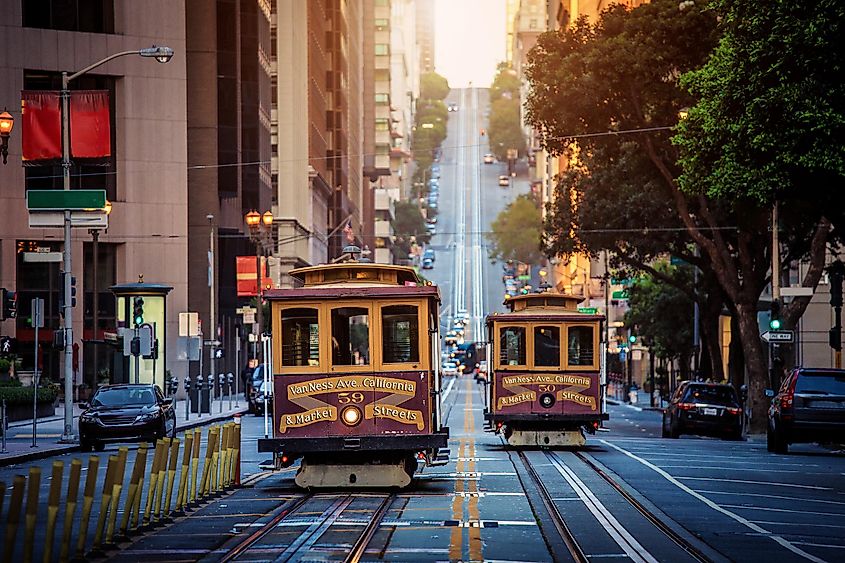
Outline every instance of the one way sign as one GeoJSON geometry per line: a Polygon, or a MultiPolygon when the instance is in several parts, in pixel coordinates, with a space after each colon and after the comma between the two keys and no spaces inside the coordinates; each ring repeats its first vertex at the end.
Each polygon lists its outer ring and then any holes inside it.
{"type": "Polygon", "coordinates": [[[762,334],[761,337],[766,343],[792,343],[794,340],[794,332],[790,330],[782,330],[780,331],[767,331],[762,334]]]}

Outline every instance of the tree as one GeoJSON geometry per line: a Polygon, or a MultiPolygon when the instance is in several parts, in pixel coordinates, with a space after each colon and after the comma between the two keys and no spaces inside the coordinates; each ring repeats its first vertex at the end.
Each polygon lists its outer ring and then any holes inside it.
{"type": "Polygon", "coordinates": [[[490,245],[488,251],[490,258],[505,260],[516,260],[530,264],[538,262],[542,256],[540,249],[542,219],[540,211],[535,204],[527,194],[521,194],[501,211],[491,226],[491,232],[486,235],[490,245]]]}
{"type": "Polygon", "coordinates": [[[492,151],[499,160],[506,160],[508,149],[517,149],[520,154],[525,154],[526,144],[521,125],[520,106],[519,99],[501,98],[491,104],[490,122],[488,127],[489,143],[492,151]]]}
{"type": "Polygon", "coordinates": [[[434,72],[428,72],[420,75],[420,98],[434,100],[442,100],[446,98],[450,91],[450,87],[446,78],[434,72]]]}
{"type": "Polygon", "coordinates": [[[520,95],[521,83],[514,69],[508,63],[500,63],[497,67],[497,73],[490,87],[490,102],[492,103],[504,97],[512,99],[519,99],[520,95]]]}
{"type": "Polygon", "coordinates": [[[412,241],[427,242],[431,239],[427,231],[425,221],[422,216],[419,208],[414,202],[408,201],[396,201],[394,209],[394,218],[392,225],[395,237],[395,245],[402,249],[406,256],[409,252],[412,241]]]}

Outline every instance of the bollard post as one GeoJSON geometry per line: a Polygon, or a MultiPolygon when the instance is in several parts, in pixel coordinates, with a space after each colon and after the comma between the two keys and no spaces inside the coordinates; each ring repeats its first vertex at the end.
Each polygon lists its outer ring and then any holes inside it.
{"type": "Polygon", "coordinates": [[[234,427],[234,423],[228,423],[227,425],[228,429],[226,441],[224,472],[224,488],[228,490],[231,486],[232,478],[231,463],[233,447],[234,427]]]}
{"type": "Polygon", "coordinates": [[[237,413],[234,417],[235,433],[235,450],[233,455],[234,473],[234,486],[238,488],[241,484],[240,479],[240,457],[241,435],[241,416],[237,413]]]}
{"type": "Polygon", "coordinates": [[[101,553],[102,542],[105,530],[112,495],[116,469],[119,462],[119,456],[115,455],[109,455],[105,480],[102,493],[99,512],[93,541],[90,553],[97,554],[101,553]]]}
{"type": "Polygon", "coordinates": [[[83,558],[84,556],[87,539],[90,516],[95,493],[99,463],[99,456],[89,456],[88,470],[86,478],[86,482],[83,494],[83,503],[80,524],[80,531],[77,543],[76,554],[77,558],[83,558]]]}
{"type": "Polygon", "coordinates": [[[61,461],[54,461],[52,465],[52,470],[51,481],[48,498],[47,521],[45,535],[44,552],[43,559],[44,563],[51,563],[53,558],[52,555],[55,533],[56,522],[59,510],[60,496],[63,474],[64,463],[61,461]]]}
{"type": "Polygon", "coordinates": [[[186,505],[187,485],[189,479],[191,456],[193,445],[193,432],[187,431],[184,436],[185,444],[183,453],[182,468],[180,474],[179,483],[177,491],[177,497],[175,513],[179,515],[184,514],[184,509],[186,505]]]}
{"type": "Polygon", "coordinates": [[[3,563],[12,563],[14,554],[16,533],[19,526],[26,481],[26,477],[21,475],[16,475],[13,482],[12,493],[10,498],[10,502],[5,533],[5,538],[3,552],[3,563]]]}
{"type": "Polygon", "coordinates": [[[116,526],[116,521],[125,473],[125,469],[128,452],[128,447],[119,447],[118,462],[114,475],[111,500],[105,538],[105,544],[111,546],[114,542],[114,534],[116,526]]]}
{"type": "Polygon", "coordinates": [[[135,480],[134,493],[132,483],[130,483],[130,494],[127,498],[123,520],[121,527],[121,534],[128,537],[130,528],[137,528],[139,521],[139,513],[142,494],[145,481],[146,462],[148,454],[149,445],[143,442],[136,453],[135,463],[131,479],[135,480]]]}
{"type": "Polygon", "coordinates": [[[222,427],[218,425],[215,429],[214,439],[212,453],[212,459],[211,476],[209,484],[209,488],[210,494],[215,495],[218,493],[219,477],[220,445],[220,436],[222,432],[222,427]]]}
{"type": "Polygon", "coordinates": [[[23,559],[24,563],[31,563],[33,554],[35,529],[35,525],[37,519],[39,490],[41,477],[41,467],[31,467],[29,473],[25,519],[24,554],[23,559]]]}
{"type": "Polygon", "coordinates": [[[176,472],[178,460],[178,455],[181,442],[180,438],[174,438],[171,443],[170,459],[167,474],[167,482],[165,502],[163,517],[165,519],[170,519],[171,511],[171,505],[172,493],[174,486],[176,472]]]}
{"type": "Polygon", "coordinates": [[[82,464],[80,459],[74,459],[71,461],[69,478],[65,506],[65,514],[59,559],[61,563],[67,562],[69,556],[73,525],[73,519],[77,503],[82,464]]]}
{"type": "Polygon", "coordinates": [[[155,481],[156,481],[154,501],[154,521],[159,522],[161,515],[161,500],[165,484],[165,478],[168,462],[168,458],[171,442],[170,437],[166,437],[161,440],[162,444],[162,456],[159,462],[158,469],[158,473],[155,481]]]}
{"type": "Polygon", "coordinates": [[[220,443],[219,456],[219,475],[217,481],[217,488],[218,492],[222,492],[225,488],[226,470],[226,464],[228,460],[227,455],[228,447],[229,425],[227,423],[222,426],[222,438],[220,443]]]}
{"type": "Polygon", "coordinates": [[[194,504],[197,500],[199,457],[200,456],[201,438],[202,432],[200,428],[194,429],[192,458],[190,495],[189,500],[190,504],[194,504]]]}
{"type": "Polygon", "coordinates": [[[158,440],[155,445],[155,449],[154,456],[150,473],[150,480],[147,494],[143,520],[143,524],[148,527],[151,523],[151,519],[153,503],[157,486],[158,473],[162,456],[162,452],[163,440],[158,440]]]}
{"type": "Polygon", "coordinates": [[[215,438],[217,430],[215,425],[209,428],[203,473],[201,482],[200,491],[203,497],[208,496],[211,490],[210,482],[212,474],[212,468],[215,438]]]}

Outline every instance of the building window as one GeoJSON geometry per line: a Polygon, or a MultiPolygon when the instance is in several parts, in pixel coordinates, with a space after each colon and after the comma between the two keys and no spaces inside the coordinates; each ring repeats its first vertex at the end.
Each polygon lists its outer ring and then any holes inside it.
{"type": "Polygon", "coordinates": [[[21,0],[24,27],[94,33],[114,33],[114,0],[21,0]]]}
{"type": "Polygon", "coordinates": [[[375,120],[375,130],[385,132],[390,130],[390,120],[385,118],[379,118],[375,120]]]}
{"type": "Polygon", "coordinates": [[[419,362],[419,328],[417,307],[412,305],[385,306],[382,310],[383,354],[383,363],[419,362]]]}
{"type": "Polygon", "coordinates": [[[375,55],[389,55],[389,45],[387,44],[375,44],[374,49],[375,55]]]}
{"type": "MultiPolygon", "coordinates": [[[[109,94],[109,105],[111,136],[111,157],[104,159],[98,159],[87,162],[88,159],[71,159],[71,189],[104,189],[108,200],[117,201],[116,184],[116,156],[118,148],[116,143],[115,94],[115,78],[110,76],[100,76],[86,73],[70,83],[70,90],[107,90],[109,94]]],[[[24,168],[26,189],[63,189],[63,172],[60,162],[38,165],[28,165],[24,168]]],[[[61,73],[36,70],[24,70],[24,90],[61,90],[61,73]]]]}
{"type": "Polygon", "coordinates": [[[319,335],[318,310],[314,308],[293,308],[282,311],[282,366],[319,366],[319,335]]]}
{"type": "Polygon", "coordinates": [[[536,19],[530,19],[529,24],[529,29],[537,29],[538,25],[538,20],[536,19]]]}
{"type": "Polygon", "coordinates": [[[375,0],[374,4],[376,5],[374,6],[389,6],[390,3],[389,0],[375,0]]]}
{"type": "Polygon", "coordinates": [[[376,18],[375,21],[375,27],[376,31],[383,31],[389,28],[389,20],[385,18],[376,18]]]}
{"type": "Polygon", "coordinates": [[[348,307],[332,308],[331,315],[332,347],[332,365],[337,366],[362,366],[370,364],[369,330],[369,312],[367,308],[348,307]]]}
{"type": "Polygon", "coordinates": [[[98,242],[98,258],[96,272],[93,266],[93,242],[85,242],[83,249],[83,278],[82,282],[83,294],[84,319],[83,348],[84,382],[92,386],[101,379],[94,375],[108,372],[111,360],[111,348],[96,343],[104,338],[104,329],[116,326],[116,300],[109,288],[117,283],[116,269],[118,245],[98,242]],[[97,330],[94,332],[93,313],[94,280],[95,274],[97,279],[98,309],[97,330]],[[94,346],[100,346],[95,355],[94,346]]]}
{"type": "Polygon", "coordinates": [[[378,105],[384,105],[389,104],[389,94],[385,93],[376,93],[375,96],[375,103],[378,105]]]}

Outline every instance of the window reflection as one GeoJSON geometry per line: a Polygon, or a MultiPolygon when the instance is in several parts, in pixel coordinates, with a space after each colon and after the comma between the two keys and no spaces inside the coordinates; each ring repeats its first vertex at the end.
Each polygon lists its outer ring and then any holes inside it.
{"type": "Polygon", "coordinates": [[[525,327],[502,327],[500,331],[500,365],[526,365],[526,360],[525,356],[526,344],[525,327]]]}
{"type": "Polygon", "coordinates": [[[319,334],[318,313],[317,309],[307,308],[293,308],[282,311],[282,366],[319,366],[319,334]]]}
{"type": "Polygon", "coordinates": [[[369,365],[370,361],[369,336],[369,322],[368,309],[352,307],[333,308],[331,314],[332,346],[332,365],[369,365]]]}
{"type": "Polygon", "coordinates": [[[383,354],[383,363],[419,362],[419,332],[417,307],[410,305],[397,305],[382,308],[383,354]]]}
{"type": "Polygon", "coordinates": [[[592,366],[594,362],[593,335],[593,327],[587,326],[578,326],[568,328],[568,366],[592,366]]]}
{"type": "Polygon", "coordinates": [[[549,326],[544,327],[540,326],[534,328],[534,366],[558,366],[560,362],[560,331],[559,327],[549,326]]]}

